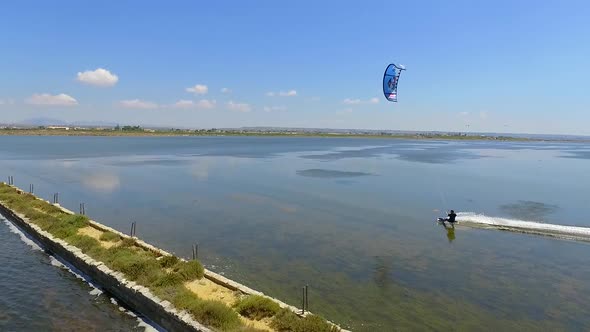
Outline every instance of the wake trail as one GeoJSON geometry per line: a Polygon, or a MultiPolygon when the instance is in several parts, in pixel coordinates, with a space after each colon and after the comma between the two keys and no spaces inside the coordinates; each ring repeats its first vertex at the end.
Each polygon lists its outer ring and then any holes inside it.
{"type": "Polygon", "coordinates": [[[576,240],[586,241],[590,241],[590,227],[571,226],[545,223],[538,222],[488,216],[472,212],[458,212],[456,219],[458,224],[482,228],[488,228],[534,234],[544,235],[576,240]]]}

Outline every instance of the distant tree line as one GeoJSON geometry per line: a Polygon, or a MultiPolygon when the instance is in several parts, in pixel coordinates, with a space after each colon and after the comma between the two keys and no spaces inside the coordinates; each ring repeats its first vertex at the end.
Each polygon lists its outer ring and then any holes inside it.
{"type": "Polygon", "coordinates": [[[140,126],[122,126],[117,125],[114,129],[116,131],[144,131],[144,129],[140,126]]]}

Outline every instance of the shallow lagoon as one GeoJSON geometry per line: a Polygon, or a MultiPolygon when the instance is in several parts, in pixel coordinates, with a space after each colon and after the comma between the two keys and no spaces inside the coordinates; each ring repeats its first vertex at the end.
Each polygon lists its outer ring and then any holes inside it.
{"type": "Polygon", "coordinates": [[[139,237],[188,258],[193,243],[199,243],[199,255],[207,267],[297,306],[302,285],[310,284],[310,309],[353,329],[363,331],[470,329],[475,330],[510,329],[590,329],[587,310],[590,306],[590,245],[530,235],[460,227],[452,233],[433,222],[446,208],[492,216],[589,227],[590,187],[590,146],[579,143],[455,142],[349,138],[219,137],[122,138],[118,137],[0,137],[0,168],[4,176],[13,175],[16,185],[26,190],[33,182],[36,194],[50,200],[59,191],[61,204],[76,211],[81,201],[92,218],[126,232],[135,220],[139,237]]]}

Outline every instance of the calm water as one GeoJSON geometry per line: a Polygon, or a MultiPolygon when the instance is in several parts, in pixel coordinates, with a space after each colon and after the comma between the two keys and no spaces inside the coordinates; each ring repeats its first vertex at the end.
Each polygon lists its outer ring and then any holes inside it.
{"type": "MultiPolygon", "coordinates": [[[[302,285],[310,284],[309,308],[356,331],[427,330],[586,330],[590,329],[590,248],[588,244],[515,233],[460,227],[451,233],[432,221],[446,209],[480,213],[490,216],[590,227],[590,146],[585,144],[421,141],[377,139],[219,137],[132,138],[64,137],[0,137],[0,176],[14,176],[15,184],[26,190],[33,182],[36,194],[49,199],[59,191],[61,204],[76,211],[81,201],[92,218],[123,231],[129,230],[131,221],[137,221],[137,234],[146,240],[183,256],[189,256],[192,243],[199,243],[199,256],[207,267],[297,306],[302,285]]],[[[29,311],[30,319],[45,317],[42,308],[29,311]]],[[[47,289],[60,288],[58,280],[47,283],[47,289]]],[[[34,295],[24,292],[13,295],[25,299],[34,295]]],[[[20,255],[30,260],[31,252],[23,249],[20,255]]],[[[114,309],[96,306],[103,315],[114,309]]],[[[73,292],[88,293],[81,284],[73,292]]],[[[113,318],[112,324],[125,324],[113,318]]]]}

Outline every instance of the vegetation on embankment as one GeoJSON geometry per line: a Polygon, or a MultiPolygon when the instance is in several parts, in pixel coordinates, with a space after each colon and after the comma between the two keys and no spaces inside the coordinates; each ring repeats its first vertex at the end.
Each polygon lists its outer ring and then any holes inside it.
{"type": "Polygon", "coordinates": [[[167,300],[180,310],[186,310],[198,321],[218,331],[281,331],[332,332],[340,330],[322,318],[312,315],[301,318],[287,309],[280,309],[277,303],[261,296],[236,294],[236,302],[230,304],[201,297],[187,286],[204,277],[204,267],[196,260],[186,261],[174,256],[165,256],[139,246],[133,238],[124,237],[112,232],[98,230],[92,227],[87,217],[82,215],[68,214],[56,206],[2,183],[0,187],[0,202],[13,211],[25,216],[32,223],[56,237],[78,248],[84,253],[94,259],[102,262],[111,269],[123,273],[126,278],[148,288],[162,300],[167,300]]]}
{"type": "Polygon", "coordinates": [[[556,140],[538,139],[497,135],[487,135],[456,133],[430,133],[426,132],[420,133],[374,132],[336,132],[332,133],[323,131],[254,131],[235,129],[199,129],[195,130],[187,129],[164,129],[152,130],[135,126],[130,129],[113,129],[109,128],[103,129],[92,128],[72,129],[50,129],[42,127],[38,128],[0,128],[0,136],[115,136],[154,137],[177,136],[255,136],[288,137],[324,137],[347,138],[382,138],[405,139],[450,140],[505,141],[569,141],[566,139],[556,140]]]}

